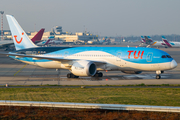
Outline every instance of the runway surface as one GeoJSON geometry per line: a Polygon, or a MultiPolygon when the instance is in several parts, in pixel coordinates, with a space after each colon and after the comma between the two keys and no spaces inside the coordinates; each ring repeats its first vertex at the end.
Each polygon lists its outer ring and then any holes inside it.
{"type": "Polygon", "coordinates": [[[60,75],[57,73],[59,72],[54,69],[48,69],[42,68],[35,66],[29,65],[23,66],[26,64],[21,62],[20,62],[6,56],[0,56],[0,85],[6,85],[4,84],[15,85],[48,85],[46,84],[53,85],[126,85],[143,84],[141,83],[148,84],[152,84],[150,85],[157,84],[180,84],[180,48],[159,48],[169,53],[176,61],[178,63],[178,67],[172,70],[166,71],[165,72],[165,73],[161,75],[162,78],[157,80],[155,77],[156,76],[155,72],[143,72],[140,74],[125,74],[118,71],[103,72],[104,76],[101,78],[89,77],[71,78],[67,78],[66,76],[69,71],[67,70],[60,70],[60,75]],[[24,67],[19,73],[18,71],[23,67],[24,67]]]}

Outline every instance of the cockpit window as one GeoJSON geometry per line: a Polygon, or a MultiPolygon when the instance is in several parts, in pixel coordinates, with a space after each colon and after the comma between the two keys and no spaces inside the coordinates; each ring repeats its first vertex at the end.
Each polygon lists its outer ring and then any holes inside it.
{"type": "Polygon", "coordinates": [[[166,55],[168,59],[169,58],[173,58],[169,55],[166,55]]]}
{"type": "Polygon", "coordinates": [[[166,55],[162,55],[162,58],[166,58],[166,55]]]}

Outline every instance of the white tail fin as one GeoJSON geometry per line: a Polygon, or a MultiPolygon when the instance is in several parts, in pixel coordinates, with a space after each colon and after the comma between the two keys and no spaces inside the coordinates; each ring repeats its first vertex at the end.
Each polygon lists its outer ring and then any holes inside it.
{"type": "Polygon", "coordinates": [[[12,36],[15,46],[16,50],[19,50],[29,48],[37,47],[31,40],[24,31],[13,16],[11,15],[6,15],[8,22],[11,32],[12,36]]]}

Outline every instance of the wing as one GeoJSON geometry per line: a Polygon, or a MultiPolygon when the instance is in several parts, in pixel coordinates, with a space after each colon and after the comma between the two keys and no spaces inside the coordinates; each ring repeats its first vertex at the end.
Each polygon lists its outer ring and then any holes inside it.
{"type": "MultiPolygon", "coordinates": [[[[61,58],[57,58],[52,56],[52,57],[47,56],[33,55],[20,54],[12,53],[6,53],[0,52],[0,55],[14,56],[19,57],[28,57],[33,58],[37,60],[41,59],[45,59],[54,61],[63,62],[73,62],[71,61],[75,62],[73,61],[79,61],[83,59],[75,59],[61,58]]],[[[100,65],[105,64],[108,62],[102,61],[96,61],[92,60],[94,61],[91,60],[87,60],[90,61],[91,61],[95,63],[96,65],[100,65]]]]}
{"type": "Polygon", "coordinates": [[[2,48],[9,47],[9,46],[14,44],[12,40],[9,41],[9,40],[5,41],[0,41],[0,48],[2,48]]]}

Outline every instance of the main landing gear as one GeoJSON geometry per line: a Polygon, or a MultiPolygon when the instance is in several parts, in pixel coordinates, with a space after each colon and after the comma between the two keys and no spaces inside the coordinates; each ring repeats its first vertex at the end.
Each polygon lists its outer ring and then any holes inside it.
{"type": "Polygon", "coordinates": [[[103,73],[102,72],[98,72],[92,77],[103,77],[103,73]]]}
{"type": "Polygon", "coordinates": [[[161,79],[161,75],[159,75],[165,72],[163,71],[156,71],[156,79],[161,79]]]}
{"type": "Polygon", "coordinates": [[[79,78],[79,76],[77,76],[71,73],[68,73],[67,76],[67,78],[79,78]]]}
{"type": "MultiPolygon", "coordinates": [[[[68,73],[67,76],[67,78],[79,78],[79,76],[77,76],[71,73],[68,73]]],[[[103,77],[103,73],[99,72],[98,72],[92,77],[103,77]]]]}

